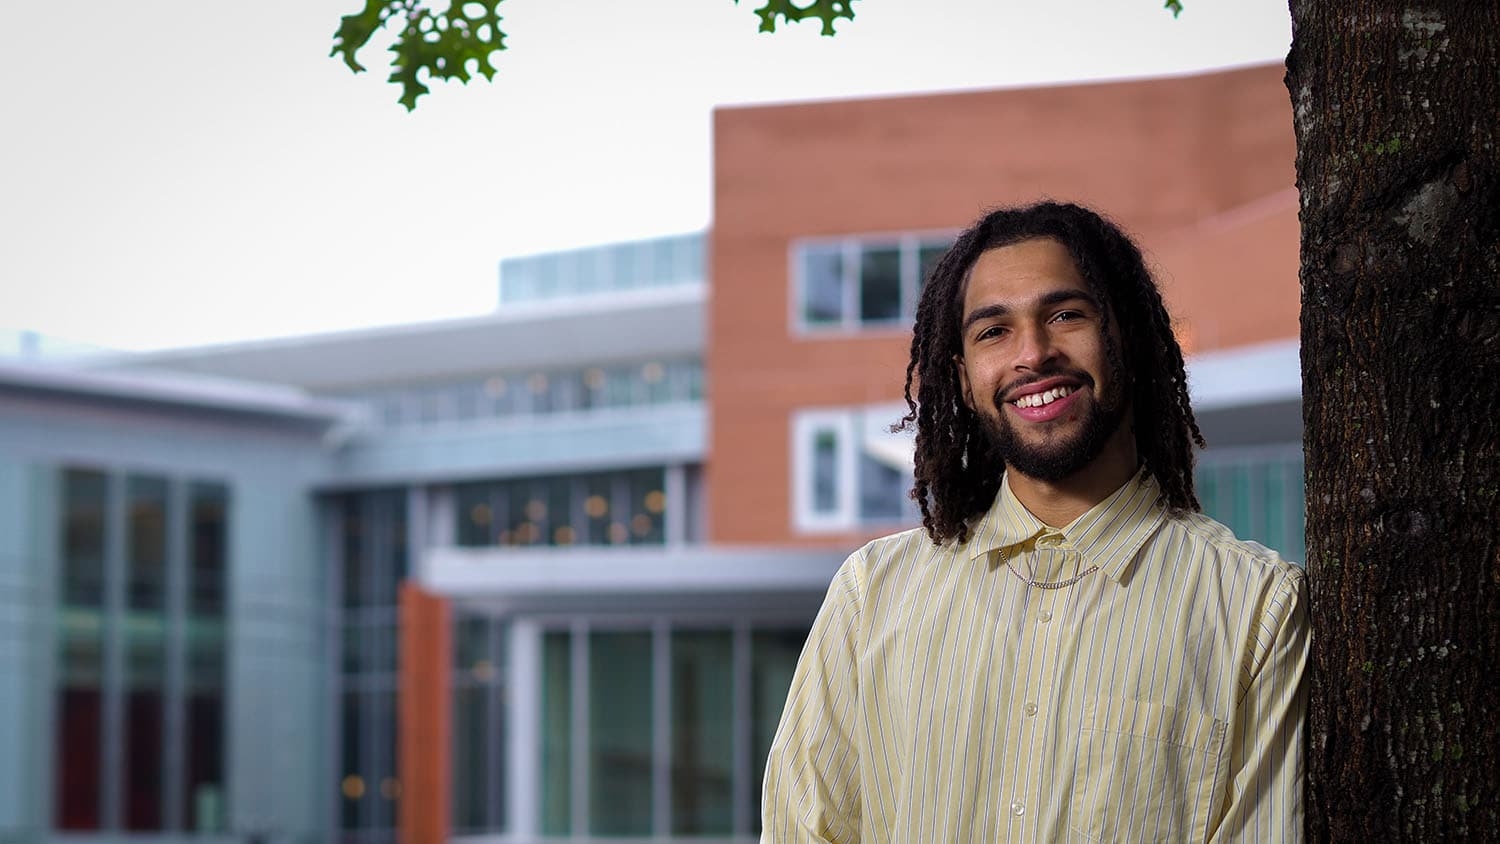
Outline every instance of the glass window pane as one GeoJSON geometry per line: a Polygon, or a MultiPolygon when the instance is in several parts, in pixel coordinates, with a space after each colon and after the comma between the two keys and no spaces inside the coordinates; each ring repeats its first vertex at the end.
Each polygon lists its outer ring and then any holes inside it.
{"type": "Polygon", "coordinates": [[[653,361],[643,365],[641,369],[641,377],[645,392],[645,402],[654,404],[666,402],[670,399],[670,385],[668,381],[666,368],[659,362],[653,361]]]}
{"type": "Polygon", "coordinates": [[[54,744],[54,826],[60,830],[96,830],[100,828],[102,729],[103,577],[109,490],[106,476],[101,472],[69,470],[63,472],[60,504],[61,602],[58,613],[57,683],[54,744]]]}
{"type": "Polygon", "coordinates": [[[62,512],[63,516],[61,549],[62,553],[62,603],[68,606],[101,607],[103,600],[103,574],[106,534],[105,523],[106,516],[107,480],[102,472],[69,470],[64,472],[62,512]]]}
{"type": "Polygon", "coordinates": [[[127,479],[126,489],[127,503],[127,568],[126,605],[128,609],[162,611],[165,601],[166,515],[167,482],[161,478],[132,476],[127,479]]]}
{"type": "Polygon", "coordinates": [[[1293,459],[1287,467],[1289,506],[1290,513],[1288,531],[1290,537],[1286,551],[1288,559],[1304,564],[1306,560],[1305,533],[1305,519],[1304,460],[1300,456],[1293,459]]]}
{"type": "Polygon", "coordinates": [[[62,687],[57,692],[57,730],[55,748],[55,827],[62,831],[98,830],[100,826],[101,727],[102,693],[98,685],[91,687],[62,687]]]}
{"type": "Polygon", "coordinates": [[[230,509],[229,489],[218,483],[193,483],[188,486],[188,613],[183,630],[187,664],[184,671],[182,828],[192,832],[223,832],[227,816],[224,763],[224,689],[226,674],[226,643],[224,617],[227,588],[227,555],[230,509]]]}
{"type": "Polygon", "coordinates": [[[487,686],[466,682],[453,689],[452,778],[452,823],[455,831],[486,832],[488,819],[486,813],[489,769],[487,755],[490,733],[495,719],[490,716],[487,706],[490,691],[487,686]]]}
{"type": "Polygon", "coordinates": [[[637,248],[633,245],[622,245],[614,248],[611,253],[613,268],[611,286],[615,289],[632,289],[636,284],[639,272],[637,265],[637,248]]]}
{"type": "Polygon", "coordinates": [[[900,267],[900,249],[895,246],[872,248],[868,247],[863,250],[860,261],[860,319],[865,322],[885,322],[898,320],[901,314],[900,267]]]}
{"type": "Polygon", "coordinates": [[[227,811],[223,779],[224,760],[223,749],[223,695],[220,689],[194,689],[186,696],[185,704],[184,747],[185,751],[183,819],[183,827],[186,831],[198,833],[225,831],[227,811]]]}
{"type": "MultiPolygon", "coordinates": [[[[749,805],[758,807],[770,746],[778,726],[794,670],[807,636],[806,629],[758,630],[751,633],[751,758],[753,766],[749,805]]],[[[760,831],[759,812],[752,812],[752,832],[760,831]]]]}
{"type": "Polygon", "coordinates": [[[687,281],[694,281],[702,279],[706,273],[704,249],[704,238],[699,235],[693,235],[682,239],[678,254],[679,270],[677,274],[678,280],[687,281]]]}
{"type": "Polygon", "coordinates": [[[491,498],[492,486],[487,484],[465,484],[455,488],[456,514],[456,540],[460,547],[483,547],[491,544],[495,529],[491,498]]]}
{"type": "Polygon", "coordinates": [[[1205,515],[1217,519],[1217,489],[1215,473],[1212,469],[1199,465],[1195,471],[1195,489],[1201,508],[1205,515]]]}
{"type": "Polygon", "coordinates": [[[221,484],[196,483],[189,486],[190,547],[188,611],[190,615],[223,616],[225,601],[227,565],[228,517],[228,489],[221,484]]]}
{"type": "Polygon", "coordinates": [[[812,469],[812,505],[814,512],[821,514],[831,514],[837,510],[837,478],[838,474],[837,455],[837,433],[830,429],[819,429],[814,434],[812,469]]]}
{"type": "Polygon", "coordinates": [[[732,637],[729,631],[692,631],[672,634],[671,712],[672,734],[671,778],[672,796],[672,835],[726,835],[732,832],[733,706],[732,637]]]}
{"type": "Polygon", "coordinates": [[[128,681],[132,684],[124,691],[123,755],[121,762],[122,811],[124,828],[133,831],[154,831],[163,829],[163,713],[162,663],[161,642],[156,641],[150,657],[140,653],[141,643],[131,646],[131,661],[139,663],[154,662],[155,677],[140,673],[144,665],[132,666],[136,672],[128,681]]]}
{"type": "Polygon", "coordinates": [[[1260,489],[1261,499],[1260,507],[1261,537],[1259,541],[1281,553],[1286,551],[1284,515],[1285,509],[1283,498],[1286,492],[1280,461],[1269,461],[1259,467],[1258,485],[1260,489]]]}
{"type": "Polygon", "coordinates": [[[612,490],[614,474],[596,474],[588,476],[584,479],[585,498],[583,504],[586,528],[586,533],[583,541],[590,545],[602,545],[608,543],[613,495],[612,490]]]}
{"type": "Polygon", "coordinates": [[[918,247],[918,290],[922,289],[940,260],[951,246],[951,241],[946,239],[938,241],[924,241],[918,247]]]}
{"type": "Polygon", "coordinates": [[[340,827],[344,829],[359,829],[362,810],[368,792],[363,771],[366,754],[364,744],[364,727],[368,714],[361,704],[361,694],[356,691],[347,691],[343,694],[342,707],[342,770],[339,784],[340,804],[340,827]]]}
{"type": "Polygon", "coordinates": [[[652,242],[652,279],[654,286],[659,286],[669,283],[674,280],[674,238],[661,238],[652,242]]]}
{"type": "Polygon", "coordinates": [[[907,473],[887,465],[866,451],[861,451],[859,463],[859,487],[860,519],[868,521],[897,521],[903,516],[903,506],[911,481],[907,473]]]}
{"type": "Polygon", "coordinates": [[[569,546],[577,543],[577,530],[572,521],[573,504],[572,497],[573,477],[555,477],[546,484],[547,506],[546,521],[547,531],[547,541],[554,545],[569,546]]]}
{"type": "Polygon", "coordinates": [[[396,825],[396,802],[400,795],[398,750],[396,744],[396,725],[397,693],[393,691],[380,691],[365,694],[366,705],[373,707],[373,724],[372,735],[376,749],[376,764],[370,771],[368,782],[374,809],[369,825],[377,829],[393,829],[396,825]]]}
{"type": "Polygon", "coordinates": [[[541,832],[546,835],[568,835],[571,831],[571,777],[572,733],[571,722],[572,700],[572,668],[571,635],[565,631],[550,631],[543,634],[542,652],[541,754],[541,832]]]}
{"type": "Polygon", "coordinates": [[[1232,494],[1232,510],[1229,525],[1238,538],[1251,538],[1255,528],[1251,514],[1252,506],[1251,495],[1252,485],[1249,466],[1237,465],[1228,469],[1232,494]]]}
{"type": "Polygon", "coordinates": [[[653,797],[652,762],[653,730],[652,635],[648,632],[596,632],[590,634],[589,685],[590,833],[597,835],[626,835],[647,836],[651,834],[653,797]]]}
{"type": "Polygon", "coordinates": [[[665,541],[664,528],[664,515],[667,504],[664,490],[665,482],[665,471],[658,468],[632,472],[629,477],[630,511],[628,527],[631,544],[661,544],[665,541]]]}
{"type": "Polygon", "coordinates": [[[843,302],[843,260],[841,248],[836,246],[805,246],[801,251],[802,295],[802,315],[805,322],[811,325],[823,325],[840,323],[844,317],[843,302]]]}

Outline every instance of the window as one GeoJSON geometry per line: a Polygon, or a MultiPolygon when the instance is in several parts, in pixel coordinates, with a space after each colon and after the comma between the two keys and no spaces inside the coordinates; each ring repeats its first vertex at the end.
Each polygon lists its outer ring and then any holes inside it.
{"type": "Polygon", "coordinates": [[[394,832],[401,790],[395,728],[399,694],[397,682],[397,586],[407,573],[407,493],[402,489],[362,491],[332,499],[330,511],[341,538],[335,576],[342,585],[340,604],[335,605],[341,653],[338,698],[341,713],[338,780],[330,786],[335,790],[339,823],[347,841],[387,840],[394,832]],[[357,829],[361,835],[346,834],[357,829]]]}
{"type": "Polygon", "coordinates": [[[514,303],[564,299],[603,293],[702,282],[705,270],[703,235],[695,233],[567,251],[506,259],[500,265],[500,301],[503,306],[514,303]]]}
{"type": "Polygon", "coordinates": [[[672,814],[671,831],[673,835],[726,835],[732,833],[733,736],[733,640],[729,630],[683,631],[671,633],[671,790],[672,814]]]}
{"type": "Polygon", "coordinates": [[[653,645],[651,632],[594,631],[589,637],[590,656],[589,663],[589,833],[603,836],[648,836],[652,835],[653,785],[653,645]]]}
{"type": "MultiPolygon", "coordinates": [[[[765,762],[807,632],[806,626],[730,620],[682,623],[657,618],[616,628],[586,623],[543,631],[540,640],[540,760],[536,810],[539,829],[545,837],[584,836],[663,840],[670,836],[719,840],[750,835],[759,829],[759,802],[765,762]]],[[[455,793],[467,793],[468,785],[456,781],[455,793]]]]}
{"type": "Polygon", "coordinates": [[[572,830],[572,763],[573,657],[570,632],[565,631],[549,631],[542,638],[542,735],[540,828],[544,835],[567,836],[572,830]]]}
{"type": "Polygon", "coordinates": [[[893,404],[863,408],[798,412],[793,421],[793,521],[798,531],[809,532],[852,530],[863,525],[893,525],[916,520],[916,508],[907,495],[912,483],[913,438],[911,433],[892,434],[888,427],[904,415],[905,406],[893,404]]]}
{"type": "Polygon", "coordinates": [[[559,370],[505,372],[482,378],[394,386],[340,397],[368,404],[371,423],[382,428],[416,428],[585,412],[611,408],[697,402],[703,399],[703,367],[700,359],[676,359],[559,370]]]}
{"type": "Polygon", "coordinates": [[[504,812],[505,764],[504,706],[506,655],[506,626],[496,618],[455,612],[453,628],[453,716],[451,741],[452,763],[452,826],[455,831],[473,833],[503,831],[506,820],[504,812]]]}
{"type": "MultiPolygon", "coordinates": [[[[804,629],[755,630],[751,635],[750,713],[751,717],[751,759],[754,766],[750,784],[753,790],[748,797],[751,806],[758,807],[770,747],[780,720],[795,668],[808,634],[804,629]]],[[[752,833],[760,830],[759,811],[752,813],[752,833]]]]}
{"type": "Polygon", "coordinates": [[[660,545],[665,543],[668,506],[682,510],[685,504],[669,502],[666,492],[666,471],[662,466],[642,469],[532,478],[520,478],[461,485],[456,489],[457,513],[456,537],[459,545],[471,547],[490,545],[543,546],[601,545],[660,545]]]}
{"type": "Polygon", "coordinates": [[[104,615],[103,588],[107,539],[111,527],[108,514],[109,480],[103,472],[67,470],[62,480],[61,597],[58,625],[58,692],[56,739],[54,747],[54,824],[60,830],[99,830],[101,826],[103,733],[102,714],[107,690],[103,687],[104,615]]]}
{"type": "Polygon", "coordinates": [[[911,234],[907,235],[802,242],[793,247],[793,267],[797,321],[800,329],[813,332],[830,329],[855,330],[866,327],[905,325],[912,320],[924,281],[953,240],[947,234],[911,234]]]}
{"type": "Polygon", "coordinates": [[[1299,447],[1227,449],[1207,452],[1194,471],[1198,497],[1205,513],[1228,526],[1238,538],[1255,541],[1275,550],[1285,558],[1300,563],[1305,559],[1304,524],[1303,459],[1299,447]]]}
{"type": "Polygon", "coordinates": [[[62,474],[60,512],[61,586],[58,625],[54,824],[60,831],[213,832],[224,830],[224,751],[225,619],[229,514],[227,487],[214,483],[181,483],[159,476],[67,469],[62,474]],[[116,795],[116,811],[105,817],[106,793],[116,795]],[[102,668],[108,663],[121,667],[113,676],[102,668]],[[175,606],[166,596],[185,596],[175,606]]]}

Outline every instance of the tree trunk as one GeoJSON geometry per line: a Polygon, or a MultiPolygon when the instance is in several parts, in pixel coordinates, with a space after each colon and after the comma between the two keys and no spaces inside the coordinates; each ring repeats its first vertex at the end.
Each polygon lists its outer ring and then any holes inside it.
{"type": "Polygon", "coordinates": [[[1316,841],[1500,840],[1500,481],[1500,175],[1496,148],[1500,108],[1500,4],[1490,0],[1436,0],[1421,6],[1387,0],[1291,0],[1294,34],[1286,78],[1295,113],[1301,217],[1302,336],[1308,544],[1314,630],[1309,723],[1309,839],[1316,841]]]}

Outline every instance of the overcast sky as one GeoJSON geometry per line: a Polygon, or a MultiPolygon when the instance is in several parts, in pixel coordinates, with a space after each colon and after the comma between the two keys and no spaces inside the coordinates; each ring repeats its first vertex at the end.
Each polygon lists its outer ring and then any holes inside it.
{"type": "Polygon", "coordinates": [[[860,0],[836,39],[819,38],[815,21],[772,35],[758,34],[751,0],[506,0],[501,7],[509,37],[494,84],[435,85],[412,115],[398,105],[379,45],[361,55],[370,72],[356,77],[328,54],[339,15],[360,9],[364,0],[73,0],[5,0],[0,70],[8,86],[0,143],[0,326],[131,350],[193,345],[485,313],[495,306],[498,259],[505,256],[700,229],[710,224],[710,116],[713,106],[1156,75],[1281,60],[1291,40],[1287,6],[1280,0],[1190,0],[1176,21],[1156,0],[860,0]]]}

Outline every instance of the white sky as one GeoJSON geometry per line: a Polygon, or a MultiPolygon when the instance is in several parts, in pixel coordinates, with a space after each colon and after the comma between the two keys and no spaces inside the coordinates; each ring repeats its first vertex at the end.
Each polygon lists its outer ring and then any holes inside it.
{"type": "Polygon", "coordinates": [[[1284,0],[1190,0],[1176,21],[1158,0],[860,0],[835,39],[819,38],[816,20],[770,35],[756,33],[755,0],[507,0],[501,6],[509,49],[497,55],[495,83],[435,84],[412,115],[397,104],[381,43],[360,54],[370,72],[355,76],[328,54],[339,16],[362,8],[363,0],[73,0],[5,0],[0,73],[10,83],[0,121],[0,326],[120,348],[153,349],[485,313],[495,306],[498,260],[505,256],[700,229],[711,222],[711,109],[717,104],[784,101],[1152,75],[1281,60],[1291,40],[1284,0]]]}

